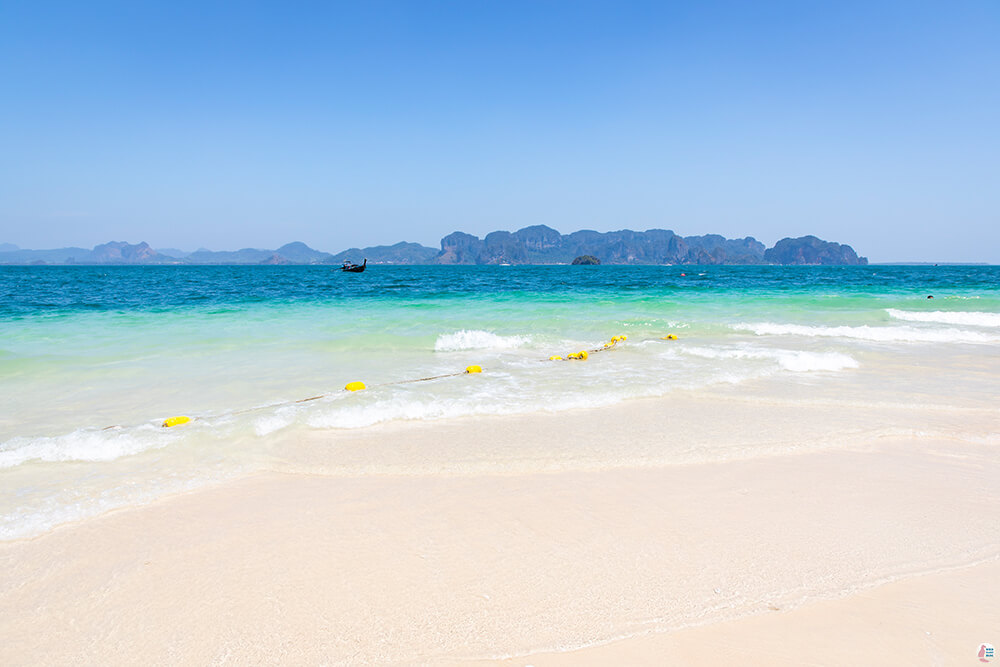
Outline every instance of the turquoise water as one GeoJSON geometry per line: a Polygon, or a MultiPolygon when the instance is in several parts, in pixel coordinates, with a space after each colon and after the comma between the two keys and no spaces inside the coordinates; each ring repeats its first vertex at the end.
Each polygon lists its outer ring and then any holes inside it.
{"type": "MultiPolygon", "coordinates": [[[[473,415],[560,411],[610,405],[631,399],[771,384],[769,391],[809,387],[892,386],[894,368],[947,359],[951,384],[941,401],[982,408],[996,399],[996,376],[976,372],[977,364],[995,363],[1000,345],[1000,267],[695,267],[655,266],[371,267],[364,274],[346,274],[329,267],[0,267],[0,539],[30,535],[63,521],[268,466],[276,441],[293,443],[303,433],[330,430],[345,432],[387,422],[424,421],[473,415]],[[586,362],[549,363],[548,356],[599,348],[620,333],[628,336],[626,343],[592,354],[586,362]],[[161,420],[178,414],[197,418],[189,425],[163,430],[161,420]],[[366,392],[343,392],[344,384],[358,379],[370,386],[366,392]],[[460,375],[469,364],[482,365],[482,375],[460,375]],[[459,375],[415,384],[404,381],[454,373],[459,375]]],[[[899,383],[899,400],[926,400],[943,392],[930,373],[925,384],[899,383]]]]}

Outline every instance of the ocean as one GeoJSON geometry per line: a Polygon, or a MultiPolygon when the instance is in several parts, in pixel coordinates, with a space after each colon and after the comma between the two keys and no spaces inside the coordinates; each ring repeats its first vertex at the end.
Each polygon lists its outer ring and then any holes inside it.
{"type": "MultiPolygon", "coordinates": [[[[371,266],[361,275],[326,266],[30,267],[0,266],[0,541],[35,536],[60,524],[263,470],[310,469],[296,454],[301,442],[340,441],[373,429],[480,416],[601,409],[625,401],[689,396],[819,408],[828,437],[813,437],[815,447],[842,447],[893,435],[948,437],[990,447],[1000,444],[1000,266],[743,267],[731,266],[371,266]],[[585,361],[549,361],[583,349],[590,353],[585,361]],[[164,429],[164,419],[183,414],[190,423],[164,429]],[[347,382],[365,382],[365,391],[344,391],[347,382]],[[864,417],[864,407],[881,406],[878,418],[864,417]],[[628,338],[605,349],[615,335],[628,338]],[[463,372],[477,364],[483,373],[463,372]]],[[[658,451],[586,452],[518,452],[518,465],[530,467],[657,465],[771,455],[802,445],[803,437],[791,426],[787,438],[756,438],[753,420],[712,437],[695,437],[679,425],[658,451]]],[[[321,467],[324,474],[446,474],[510,468],[502,453],[459,452],[425,466],[366,460],[363,450],[342,461],[331,450],[321,467]]]]}

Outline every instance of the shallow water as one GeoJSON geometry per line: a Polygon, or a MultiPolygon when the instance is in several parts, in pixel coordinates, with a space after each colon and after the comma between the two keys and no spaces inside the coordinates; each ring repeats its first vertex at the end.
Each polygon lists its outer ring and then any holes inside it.
{"type": "MultiPolygon", "coordinates": [[[[274,465],[277,441],[287,461],[302,436],[332,429],[345,434],[380,423],[599,407],[632,399],[706,392],[759,401],[809,401],[841,410],[850,405],[921,406],[924,415],[946,415],[934,430],[994,446],[1000,363],[1000,267],[610,267],[371,267],[363,274],[343,274],[333,267],[0,267],[0,540],[36,534],[56,524],[274,465]],[[586,362],[549,362],[548,356],[595,349],[586,362]],[[166,430],[159,424],[170,415],[191,415],[195,422],[166,430]],[[359,379],[369,386],[365,392],[345,393],[343,385],[359,379]],[[623,334],[627,342],[602,350],[612,336],[623,334]],[[470,363],[482,366],[482,375],[461,374],[470,363]],[[405,381],[456,374],[427,382],[405,381]]],[[[703,453],[707,461],[723,450],[673,438],[670,448],[647,457],[658,464],[703,453]]],[[[892,424],[863,422],[858,435],[916,430],[905,410],[892,424]]],[[[721,436],[747,456],[774,446],[728,432],[721,436]]]]}

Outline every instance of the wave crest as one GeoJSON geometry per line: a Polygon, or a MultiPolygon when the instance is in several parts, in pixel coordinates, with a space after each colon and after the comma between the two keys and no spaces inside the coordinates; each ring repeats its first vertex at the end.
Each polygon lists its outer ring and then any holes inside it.
{"type": "Polygon", "coordinates": [[[858,361],[845,354],[833,352],[816,352],[774,349],[732,349],[688,348],[684,352],[700,357],[714,359],[749,359],[772,360],[777,362],[779,366],[785,370],[796,372],[825,371],[838,371],[860,367],[858,361]]]}
{"type": "Polygon", "coordinates": [[[147,425],[120,431],[79,430],[63,435],[32,438],[19,437],[0,444],[0,469],[14,467],[27,462],[65,462],[74,461],[103,462],[166,446],[172,437],[160,432],[168,430],[147,425]]]}
{"type": "Polygon", "coordinates": [[[885,310],[892,318],[906,321],[925,322],[992,327],[1000,327],[1000,313],[994,313],[970,311],[934,311],[930,312],[906,311],[890,308],[885,310]]]}
{"type": "Polygon", "coordinates": [[[434,346],[435,352],[442,352],[481,349],[493,349],[500,350],[520,347],[530,341],[530,337],[517,335],[511,336],[502,336],[483,330],[461,330],[452,333],[439,335],[434,346]]]}
{"type": "Polygon", "coordinates": [[[836,337],[881,342],[934,342],[957,343],[993,343],[1000,342],[1000,337],[984,333],[951,328],[945,329],[921,329],[910,327],[836,326],[827,327],[771,323],[742,323],[731,325],[734,330],[749,331],[757,335],[794,335],[808,337],[836,337]]]}

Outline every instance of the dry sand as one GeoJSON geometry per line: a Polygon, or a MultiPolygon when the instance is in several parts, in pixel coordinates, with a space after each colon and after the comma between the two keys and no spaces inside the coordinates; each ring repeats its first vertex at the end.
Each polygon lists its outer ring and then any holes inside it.
{"type": "Polygon", "coordinates": [[[658,633],[566,653],[548,653],[505,661],[501,664],[545,666],[574,665],[671,664],[676,665],[808,666],[831,665],[981,665],[976,656],[981,643],[994,643],[1000,631],[1000,563],[990,563],[903,579],[840,599],[814,602],[789,612],[773,611],[725,622],[668,633],[658,633]]]}
{"type": "MultiPolygon", "coordinates": [[[[979,641],[1000,644],[1000,616],[994,603],[1000,593],[1000,481],[992,448],[945,440],[884,439],[877,444],[724,462],[576,471],[390,475],[263,474],[58,528],[38,538],[0,544],[0,665],[70,664],[447,664],[496,660],[512,664],[974,664],[979,641]]],[[[390,431],[409,452],[433,447],[440,434],[475,445],[510,435],[470,420],[390,431]]],[[[648,405],[626,405],[575,419],[571,430],[612,442],[624,425],[641,423],[648,405]]],[[[497,417],[515,431],[552,437],[564,416],[497,417]]]]}

